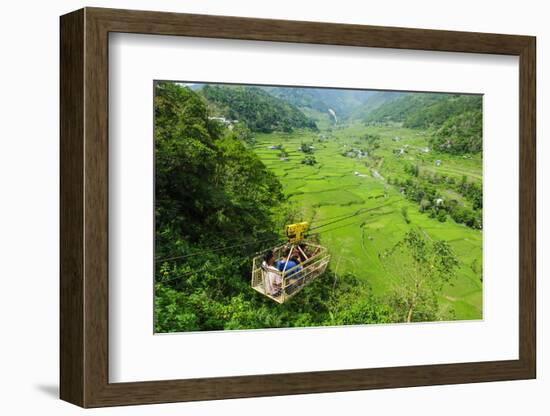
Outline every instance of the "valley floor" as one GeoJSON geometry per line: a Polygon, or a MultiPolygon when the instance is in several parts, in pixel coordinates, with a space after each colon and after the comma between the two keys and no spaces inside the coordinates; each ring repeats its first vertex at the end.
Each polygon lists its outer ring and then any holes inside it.
{"type": "MultiPolygon", "coordinates": [[[[419,211],[417,204],[406,199],[397,187],[388,183],[388,178],[405,178],[407,174],[404,169],[406,164],[416,164],[424,172],[437,172],[460,179],[465,175],[468,180],[482,182],[482,161],[480,156],[465,157],[433,152],[427,149],[428,144],[427,135],[423,131],[389,127],[371,127],[357,123],[337,126],[317,132],[304,130],[286,134],[282,133],[261,134],[256,137],[255,151],[283,183],[284,191],[305,222],[309,221],[314,232],[318,232],[320,240],[332,253],[331,269],[339,274],[349,271],[368,281],[374,293],[380,295],[388,293],[397,282],[393,270],[386,270],[379,258],[379,254],[393,246],[412,227],[421,228],[432,238],[449,242],[460,261],[460,267],[453,285],[444,288],[441,299],[442,307],[452,306],[457,320],[482,319],[482,288],[481,269],[482,259],[482,232],[454,222],[451,218],[441,222],[419,211]],[[375,151],[376,160],[365,156],[343,156],[346,150],[351,150],[364,133],[381,135],[380,148],[375,151]],[[303,141],[314,146],[313,155],[318,163],[311,166],[301,163],[306,155],[298,149],[303,141]],[[287,153],[286,160],[281,160],[280,151],[271,147],[281,145],[287,153]],[[406,221],[402,213],[403,206],[407,208],[410,224],[406,221]]],[[[456,192],[441,185],[440,193],[460,200],[456,192]]]]}

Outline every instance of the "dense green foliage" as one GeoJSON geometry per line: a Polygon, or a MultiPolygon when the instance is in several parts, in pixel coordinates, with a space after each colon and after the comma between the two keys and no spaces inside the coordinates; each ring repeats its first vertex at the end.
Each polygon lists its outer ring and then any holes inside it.
{"type": "Polygon", "coordinates": [[[423,129],[432,129],[431,145],[440,151],[458,154],[480,152],[482,148],[482,97],[477,95],[425,94],[408,94],[396,99],[388,101],[372,111],[366,116],[365,121],[370,124],[375,123],[401,123],[403,127],[423,129]]]}
{"type": "MultiPolygon", "coordinates": [[[[225,297],[240,293],[245,282],[241,277],[246,260],[233,257],[226,251],[211,253],[203,250],[215,241],[218,246],[231,245],[237,240],[251,250],[260,248],[257,241],[276,238],[272,231],[273,225],[269,212],[270,208],[282,199],[280,183],[250,151],[232,134],[224,134],[220,125],[209,120],[206,107],[202,99],[190,90],[171,83],[159,83],[156,87],[155,105],[156,221],[156,249],[157,259],[183,257],[175,261],[157,261],[157,307],[163,306],[163,293],[169,294],[169,288],[177,288],[186,295],[186,302],[192,302],[198,298],[225,297]],[[207,270],[203,270],[204,265],[215,265],[207,270]]],[[[191,328],[199,322],[195,309],[177,309],[178,318],[188,323],[191,328]]],[[[157,330],[169,329],[157,322],[157,330]]],[[[157,317],[166,316],[157,310],[157,317]]]]}
{"type": "Polygon", "coordinates": [[[301,152],[310,154],[314,153],[314,148],[312,144],[310,143],[302,142],[300,145],[299,149],[301,152]]]}
{"type": "MultiPolygon", "coordinates": [[[[164,241],[163,235],[175,233],[188,241],[195,242],[207,241],[215,236],[235,237],[251,231],[250,238],[264,238],[271,235],[271,221],[267,211],[282,198],[280,184],[274,175],[266,169],[262,162],[232,134],[223,134],[222,127],[208,118],[206,107],[200,97],[188,89],[169,83],[159,83],[156,88],[155,113],[156,206],[157,230],[160,241],[164,241]]],[[[162,247],[157,247],[157,254],[164,255],[162,247]]]]}
{"type": "Polygon", "coordinates": [[[451,176],[421,172],[418,165],[408,164],[404,169],[410,176],[405,179],[397,179],[388,178],[388,182],[397,187],[406,198],[417,203],[420,212],[428,214],[432,218],[436,218],[442,222],[446,222],[447,214],[456,222],[477,229],[482,229],[482,187],[476,183],[468,181],[464,175],[459,183],[451,176]],[[455,199],[446,199],[441,191],[442,188],[452,190],[472,204],[469,207],[455,199]]]}
{"type": "Polygon", "coordinates": [[[303,164],[309,165],[312,166],[316,164],[317,162],[315,156],[309,155],[308,155],[300,162],[303,164]]]}
{"type": "Polygon", "coordinates": [[[426,322],[440,320],[446,312],[440,309],[438,298],[444,284],[448,284],[455,278],[456,270],[459,265],[458,259],[447,242],[441,241],[433,241],[419,230],[413,229],[405,234],[404,238],[383,254],[384,260],[389,267],[390,272],[396,276],[397,282],[396,289],[390,297],[390,304],[397,321],[405,322],[422,321],[426,322]]]}
{"type": "Polygon", "coordinates": [[[362,141],[366,142],[366,151],[370,154],[372,155],[376,149],[380,148],[380,141],[381,139],[379,135],[375,134],[371,134],[367,133],[362,137],[362,141]]]}
{"type": "Polygon", "coordinates": [[[262,89],[256,87],[226,86],[206,85],[199,91],[220,114],[230,119],[245,122],[249,129],[255,132],[263,132],[282,131],[289,132],[296,128],[305,128],[316,129],[315,121],[309,119],[296,107],[271,95],[262,89]]]}
{"type": "Polygon", "coordinates": [[[482,149],[482,122],[481,109],[469,111],[451,116],[434,132],[430,142],[433,147],[443,151],[456,154],[471,153],[479,153],[482,149]]]}
{"type": "Polygon", "coordinates": [[[215,275],[206,271],[187,278],[192,281],[186,285],[172,285],[156,283],[155,322],[155,331],[160,332],[171,332],[296,327],[351,324],[383,323],[394,322],[395,316],[390,309],[373,297],[367,285],[352,275],[342,276],[338,279],[334,274],[328,273],[314,284],[307,287],[289,302],[279,305],[251,290],[247,283],[242,283],[237,274],[233,275],[228,267],[225,274],[215,275]],[[200,274],[200,280],[216,281],[215,285],[201,284],[197,282],[200,274]],[[216,287],[225,289],[229,292],[225,294],[215,294],[216,287]]]}
{"type": "Polygon", "coordinates": [[[254,145],[255,143],[255,138],[252,132],[244,122],[237,122],[232,126],[233,133],[238,139],[250,145],[254,145]]]}

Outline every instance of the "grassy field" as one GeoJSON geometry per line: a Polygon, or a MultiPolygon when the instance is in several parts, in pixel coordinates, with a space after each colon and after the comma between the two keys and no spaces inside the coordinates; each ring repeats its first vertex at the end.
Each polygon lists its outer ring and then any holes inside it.
{"type": "MultiPolygon", "coordinates": [[[[457,156],[425,150],[428,145],[427,134],[417,130],[388,127],[370,127],[359,123],[338,125],[331,129],[328,122],[323,124],[321,132],[297,131],[287,134],[283,133],[257,134],[254,150],[283,183],[285,193],[300,212],[299,217],[311,222],[312,232],[319,232],[320,240],[332,253],[331,268],[339,273],[349,271],[368,281],[375,294],[384,295],[396,284],[396,278],[390,270],[385,270],[378,254],[394,245],[412,227],[421,227],[431,238],[449,241],[460,261],[460,269],[453,285],[444,288],[441,299],[442,306],[453,306],[457,319],[480,319],[482,315],[482,290],[481,271],[472,266],[473,262],[482,265],[482,232],[454,222],[450,217],[443,223],[419,212],[417,204],[406,199],[395,186],[388,184],[387,178],[405,178],[407,174],[404,169],[405,164],[417,163],[421,171],[444,174],[460,180],[465,175],[468,180],[482,182],[482,156],[457,156]],[[381,136],[380,148],[375,151],[376,158],[343,156],[342,151],[353,148],[364,133],[374,133],[381,136]],[[299,149],[302,142],[312,143],[317,164],[310,166],[301,163],[305,155],[299,149]],[[287,153],[287,161],[280,160],[279,151],[269,148],[281,144],[287,153]],[[406,222],[402,214],[403,207],[407,207],[410,223],[406,222]],[[407,152],[396,156],[401,148],[407,152]]],[[[468,205],[456,192],[441,186],[440,192],[468,205]]]]}

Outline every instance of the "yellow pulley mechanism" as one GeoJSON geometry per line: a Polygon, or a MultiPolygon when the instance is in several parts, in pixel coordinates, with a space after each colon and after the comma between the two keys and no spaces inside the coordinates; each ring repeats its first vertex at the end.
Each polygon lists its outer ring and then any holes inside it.
{"type": "Polygon", "coordinates": [[[301,223],[290,224],[286,225],[286,234],[288,238],[289,243],[296,243],[302,240],[309,228],[309,222],[299,222],[301,223]]]}

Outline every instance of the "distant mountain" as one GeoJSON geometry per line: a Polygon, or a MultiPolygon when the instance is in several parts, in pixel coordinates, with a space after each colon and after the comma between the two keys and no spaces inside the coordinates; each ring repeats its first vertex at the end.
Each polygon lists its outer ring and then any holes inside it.
{"type": "Polygon", "coordinates": [[[381,122],[385,121],[394,122],[402,122],[404,127],[417,128],[425,128],[437,126],[441,126],[450,116],[460,114],[467,111],[477,110],[481,110],[481,96],[475,95],[466,95],[435,93],[406,93],[395,99],[389,100],[370,112],[369,112],[364,121],[371,122],[381,122]]]}
{"type": "Polygon", "coordinates": [[[400,92],[388,91],[377,91],[370,95],[367,101],[362,105],[357,107],[350,113],[348,117],[352,119],[363,119],[367,117],[370,113],[378,108],[383,105],[389,103],[402,97],[405,93],[400,92]]]}
{"type": "Polygon", "coordinates": [[[285,131],[289,132],[296,128],[304,128],[317,129],[315,122],[307,117],[293,104],[276,97],[262,89],[257,87],[225,85],[205,85],[197,91],[208,101],[213,112],[231,119],[245,122],[250,130],[260,132],[285,131]]]}
{"type": "Polygon", "coordinates": [[[271,94],[292,104],[299,108],[309,108],[329,115],[332,120],[333,117],[332,112],[333,110],[338,120],[353,119],[363,119],[370,112],[388,101],[393,100],[403,95],[403,93],[387,91],[359,90],[326,88],[292,87],[262,87],[271,94]]]}
{"type": "Polygon", "coordinates": [[[409,93],[388,101],[369,112],[365,118],[365,122],[369,123],[378,122],[397,122],[408,128],[432,129],[431,145],[439,150],[451,153],[475,153],[481,151],[482,147],[482,95],[468,95],[433,93],[409,93]]]}
{"type": "MultiPolygon", "coordinates": [[[[371,111],[387,101],[394,99],[403,94],[396,92],[341,89],[330,88],[296,87],[261,86],[261,87],[241,85],[203,84],[205,83],[181,83],[180,85],[186,86],[196,92],[200,91],[207,86],[217,86],[221,88],[258,88],[267,92],[271,95],[284,101],[299,109],[309,109],[326,115],[330,120],[334,120],[334,115],[338,120],[349,119],[362,119],[371,111]]],[[[306,113],[311,114],[309,111],[302,111],[306,113]]]]}
{"type": "Polygon", "coordinates": [[[334,111],[339,119],[347,118],[354,110],[368,102],[371,97],[377,92],[366,90],[353,90],[326,88],[292,87],[262,87],[269,93],[290,103],[297,107],[310,108],[327,114],[330,110],[334,111]]]}
{"type": "Polygon", "coordinates": [[[285,101],[297,107],[313,109],[322,112],[327,112],[331,105],[323,100],[317,92],[317,89],[307,88],[283,87],[261,87],[266,91],[272,95],[285,101]]]}

